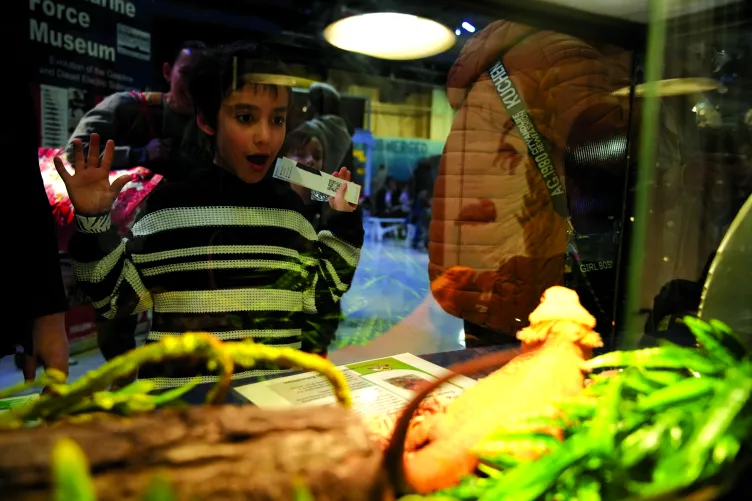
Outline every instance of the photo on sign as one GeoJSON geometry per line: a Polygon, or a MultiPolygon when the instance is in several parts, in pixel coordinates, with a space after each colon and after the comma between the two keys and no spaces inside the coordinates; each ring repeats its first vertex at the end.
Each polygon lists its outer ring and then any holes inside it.
{"type": "Polygon", "coordinates": [[[56,148],[66,144],[68,137],[68,106],[69,98],[68,89],[60,87],[47,85],[40,85],[40,106],[41,142],[43,147],[56,148]]]}
{"type": "Polygon", "coordinates": [[[147,32],[119,23],[117,25],[117,53],[145,61],[151,61],[151,34],[147,32]]]}
{"type": "Polygon", "coordinates": [[[420,391],[430,383],[431,381],[413,374],[404,375],[385,379],[384,381],[392,385],[402,389],[414,392],[420,391]]]}
{"type": "MultiPolygon", "coordinates": [[[[72,134],[75,128],[88,110],[91,107],[87,101],[87,90],[84,89],[72,87],[68,89],[68,121],[67,132],[69,137],[72,134]]],[[[62,143],[57,146],[61,146],[65,143],[62,143]]]]}

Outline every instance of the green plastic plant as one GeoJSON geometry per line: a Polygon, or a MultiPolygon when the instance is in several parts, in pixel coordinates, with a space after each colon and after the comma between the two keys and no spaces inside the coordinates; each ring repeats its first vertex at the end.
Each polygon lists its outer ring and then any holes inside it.
{"type": "Polygon", "coordinates": [[[216,404],[224,401],[235,365],[248,368],[260,363],[270,363],[283,367],[317,371],[330,382],[338,402],[345,407],[350,407],[352,402],[350,391],[344,376],[331,362],[318,356],[289,348],[282,348],[247,342],[223,343],[210,334],[192,333],[179,336],[168,336],[155,343],[142,346],[110,361],[99,368],[92,371],[73,383],[65,384],[65,376],[57,371],[48,371],[32,384],[25,383],[1,392],[0,398],[11,396],[32,387],[47,387],[51,391],[36,400],[0,415],[0,428],[18,428],[37,421],[54,421],[70,415],[84,416],[95,411],[112,412],[127,415],[150,411],[163,406],[172,404],[195,385],[195,381],[183,387],[158,395],[150,395],[154,388],[150,381],[137,381],[117,391],[106,391],[114,382],[137,371],[141,365],[188,357],[205,359],[209,370],[218,372],[218,381],[207,396],[207,403],[216,404]]]}

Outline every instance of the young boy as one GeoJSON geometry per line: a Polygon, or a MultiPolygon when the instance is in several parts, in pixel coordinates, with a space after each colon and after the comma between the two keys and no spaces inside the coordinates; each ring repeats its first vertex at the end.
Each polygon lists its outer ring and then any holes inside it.
{"type": "MultiPolygon", "coordinates": [[[[79,141],[75,146],[75,174],[71,175],[56,161],[76,211],[77,233],[69,247],[79,283],[92,298],[99,312],[109,318],[154,309],[150,341],[189,331],[208,331],[224,341],[251,339],[259,343],[298,348],[323,355],[329,343],[315,328],[319,313],[329,311],[349,288],[364,238],[360,212],[344,200],[344,189],[328,201],[334,213],[327,223],[328,230],[317,234],[303,214],[303,201],[289,186],[266,175],[276,158],[285,137],[285,124],[292,90],[278,85],[254,83],[285,72],[265,51],[253,45],[235,44],[209,52],[196,68],[189,87],[196,108],[198,126],[212,142],[215,162],[206,171],[184,182],[165,186],[151,195],[145,216],[132,227],[133,239],[121,241],[109,227],[109,208],[127,179],[118,179],[110,186],[107,176],[113,158],[114,144],[108,141],[100,166],[98,136],[92,135],[87,162],[79,141]]],[[[178,362],[142,367],[139,377],[153,380],[160,388],[183,384],[199,373],[204,383],[216,380],[201,364],[178,362]]],[[[273,367],[256,367],[252,370],[237,369],[236,378],[263,375],[278,371],[273,367]]],[[[348,181],[351,173],[342,168],[336,175],[348,181]]]]}

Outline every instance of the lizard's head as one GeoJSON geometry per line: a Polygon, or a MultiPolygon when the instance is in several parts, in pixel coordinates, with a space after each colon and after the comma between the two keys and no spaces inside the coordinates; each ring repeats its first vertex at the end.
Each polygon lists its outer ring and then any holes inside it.
{"type": "Polygon", "coordinates": [[[548,289],[544,293],[540,304],[529,316],[530,326],[517,333],[517,337],[522,341],[524,349],[529,349],[538,346],[554,335],[557,342],[567,342],[580,345],[587,356],[595,348],[602,347],[603,343],[599,334],[594,331],[596,320],[580,303],[576,291],[563,287],[556,286],[548,289]]]}

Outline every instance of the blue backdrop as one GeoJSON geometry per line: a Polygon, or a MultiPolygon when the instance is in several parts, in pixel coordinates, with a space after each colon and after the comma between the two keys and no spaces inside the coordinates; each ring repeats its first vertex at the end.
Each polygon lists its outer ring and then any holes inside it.
{"type": "Polygon", "coordinates": [[[389,176],[399,181],[406,181],[412,177],[412,173],[419,161],[428,157],[442,154],[444,142],[424,139],[389,138],[375,137],[373,149],[371,155],[371,167],[374,173],[378,171],[381,165],[386,165],[389,176]]]}

